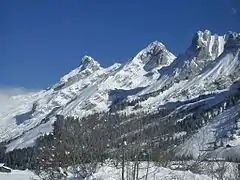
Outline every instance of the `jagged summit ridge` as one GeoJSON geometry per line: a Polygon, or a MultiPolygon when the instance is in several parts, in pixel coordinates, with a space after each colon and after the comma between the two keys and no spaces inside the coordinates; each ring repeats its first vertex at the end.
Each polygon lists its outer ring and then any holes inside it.
{"type": "Polygon", "coordinates": [[[60,80],[54,87],[57,86],[58,88],[60,84],[61,87],[66,87],[66,85],[68,85],[78,81],[80,79],[86,77],[90,75],[94,72],[99,70],[102,69],[102,68],[99,63],[92,58],[93,57],[88,56],[84,56],[81,60],[80,65],[76,68],[71,71],[67,74],[63,76],[60,80]]]}
{"type": "MultiPolygon", "coordinates": [[[[216,59],[225,51],[226,35],[221,36],[216,34],[212,35],[212,33],[208,30],[203,31],[198,31],[194,36],[190,45],[184,53],[179,55],[170,65],[163,68],[159,70],[160,76],[157,82],[149,87],[148,87],[146,91],[142,92],[141,94],[148,92],[152,92],[159,89],[164,88],[170,88],[176,82],[187,80],[187,81],[198,75],[206,68],[212,64],[215,64],[216,59]]],[[[235,41],[232,46],[234,47],[237,45],[235,41]]]]}
{"type": "Polygon", "coordinates": [[[197,57],[197,59],[204,59],[202,58],[209,59],[214,59],[216,58],[223,52],[225,43],[225,36],[221,36],[216,34],[212,34],[211,31],[207,30],[203,31],[198,31],[193,38],[191,46],[187,49],[186,53],[190,55],[190,56],[194,56],[193,55],[197,57]]]}

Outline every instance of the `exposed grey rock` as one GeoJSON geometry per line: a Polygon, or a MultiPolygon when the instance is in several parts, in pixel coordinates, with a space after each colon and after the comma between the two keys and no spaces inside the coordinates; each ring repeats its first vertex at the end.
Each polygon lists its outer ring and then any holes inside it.
{"type": "Polygon", "coordinates": [[[225,48],[226,50],[230,50],[240,48],[240,33],[232,32],[231,32],[227,35],[226,36],[226,41],[225,48]]]}
{"type": "Polygon", "coordinates": [[[149,71],[150,71],[156,68],[169,65],[176,57],[167,49],[165,45],[160,42],[156,41],[155,41],[151,43],[145,48],[145,49],[138,54],[138,57],[140,60],[144,65],[144,70],[149,71]]]}
{"type": "Polygon", "coordinates": [[[151,47],[150,50],[145,56],[141,57],[144,61],[147,61],[144,67],[145,70],[148,71],[149,71],[159,66],[166,66],[170,64],[175,58],[174,55],[169,52],[164,45],[156,41],[150,44],[151,47]]]}
{"type": "Polygon", "coordinates": [[[220,47],[223,42],[224,38],[223,36],[215,35],[217,34],[212,35],[210,31],[206,30],[204,32],[200,31],[197,32],[194,37],[193,37],[191,46],[187,49],[186,53],[190,56],[196,56],[197,60],[202,59],[210,59],[212,60],[216,58],[221,54],[223,49],[220,47]]]}

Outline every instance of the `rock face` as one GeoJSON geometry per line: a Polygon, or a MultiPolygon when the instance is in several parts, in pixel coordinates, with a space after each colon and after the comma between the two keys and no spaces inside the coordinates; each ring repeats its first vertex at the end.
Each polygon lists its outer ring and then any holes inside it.
{"type": "Polygon", "coordinates": [[[171,64],[176,57],[171,53],[163,43],[157,41],[153,41],[155,42],[150,43],[147,47],[142,50],[129,62],[127,66],[131,65],[136,67],[137,66],[144,70],[148,72],[153,70],[160,69],[165,66],[167,66],[171,64]]]}
{"type": "Polygon", "coordinates": [[[176,57],[169,51],[167,49],[164,44],[160,43],[162,42],[154,41],[145,48],[144,51],[140,52],[137,56],[142,62],[144,64],[144,70],[149,71],[150,71],[156,68],[160,68],[161,67],[170,65],[172,62],[176,57]]]}
{"type": "Polygon", "coordinates": [[[204,32],[200,31],[197,32],[193,38],[191,46],[190,46],[186,52],[188,54],[191,56],[196,56],[197,61],[198,60],[205,59],[209,59],[213,60],[217,58],[223,51],[225,42],[225,38],[224,36],[220,36],[216,34],[212,35],[210,31],[206,30],[204,32]]]}
{"type": "Polygon", "coordinates": [[[226,37],[227,41],[225,45],[225,49],[227,50],[231,50],[240,48],[240,33],[232,32],[230,32],[226,37]]]}
{"type": "Polygon", "coordinates": [[[185,54],[179,56],[177,60],[176,59],[175,67],[173,67],[173,73],[174,73],[180,77],[177,78],[181,79],[183,79],[186,77],[193,76],[197,74],[204,68],[207,66],[219,56],[223,51],[225,42],[224,37],[224,36],[215,35],[211,35],[211,32],[207,30],[203,31],[205,32],[200,31],[196,33],[196,34],[193,38],[192,43],[188,49],[186,50],[185,54]]]}

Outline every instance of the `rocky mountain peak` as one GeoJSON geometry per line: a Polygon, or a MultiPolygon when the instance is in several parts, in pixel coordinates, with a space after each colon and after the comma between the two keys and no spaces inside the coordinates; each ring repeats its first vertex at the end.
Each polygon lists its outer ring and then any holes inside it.
{"type": "Polygon", "coordinates": [[[162,42],[158,41],[154,41],[152,42],[148,45],[146,49],[156,49],[157,48],[162,49],[166,49],[166,47],[162,42]]]}
{"type": "Polygon", "coordinates": [[[139,53],[138,54],[133,60],[133,62],[135,61],[140,62],[144,65],[144,69],[147,71],[151,71],[152,69],[161,67],[169,65],[176,57],[168,50],[164,44],[158,41],[155,41],[151,43],[139,53]]]}
{"type": "Polygon", "coordinates": [[[223,52],[225,41],[224,36],[220,36],[216,34],[212,34],[209,30],[204,30],[206,31],[198,31],[193,37],[191,46],[187,49],[187,54],[189,54],[191,56],[196,56],[197,59],[215,59],[223,52]]]}
{"type": "Polygon", "coordinates": [[[233,32],[229,32],[226,36],[226,40],[225,49],[229,49],[240,48],[240,33],[233,32]]]}
{"type": "Polygon", "coordinates": [[[100,64],[91,57],[89,56],[85,56],[82,58],[79,68],[80,66],[80,71],[87,69],[93,70],[94,71],[100,69],[100,64]]]}

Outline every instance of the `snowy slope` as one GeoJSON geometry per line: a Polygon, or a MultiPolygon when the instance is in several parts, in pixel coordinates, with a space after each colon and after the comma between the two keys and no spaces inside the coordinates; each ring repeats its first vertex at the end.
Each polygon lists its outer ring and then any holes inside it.
{"type": "Polygon", "coordinates": [[[210,157],[215,158],[228,158],[234,160],[240,158],[240,153],[239,155],[240,147],[240,135],[238,130],[235,129],[238,124],[236,124],[236,120],[240,118],[239,114],[240,110],[240,102],[239,104],[225,111],[216,117],[213,121],[202,128],[188,140],[178,147],[177,151],[177,155],[182,156],[192,156],[197,159],[198,158],[210,157]],[[216,142],[216,149],[212,147],[212,142],[216,142]],[[227,147],[228,144],[232,147],[227,147]]]}
{"type": "Polygon", "coordinates": [[[2,141],[8,140],[15,136],[15,137],[19,135],[23,132],[27,130],[25,126],[21,125],[17,125],[16,121],[13,117],[31,110],[32,107],[34,102],[41,97],[42,92],[38,92],[40,93],[27,94],[14,96],[10,97],[6,105],[7,110],[6,110],[0,114],[0,120],[1,118],[0,125],[0,134],[2,141]]]}

